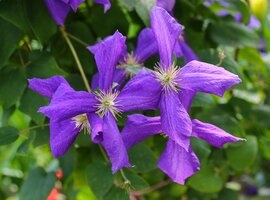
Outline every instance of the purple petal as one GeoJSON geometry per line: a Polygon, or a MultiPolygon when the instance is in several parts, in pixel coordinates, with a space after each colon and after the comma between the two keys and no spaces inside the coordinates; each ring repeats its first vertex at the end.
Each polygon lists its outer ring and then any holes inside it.
{"type": "Polygon", "coordinates": [[[160,63],[166,67],[172,66],[173,62],[173,53],[174,47],[179,38],[180,34],[182,30],[182,26],[171,16],[170,16],[168,12],[162,8],[157,6],[154,6],[151,12],[151,26],[157,41],[159,49],[160,57],[160,63]]]}
{"type": "Polygon", "coordinates": [[[236,137],[213,125],[212,124],[204,123],[200,121],[195,119],[196,120],[192,120],[192,136],[202,139],[206,141],[210,144],[218,148],[220,148],[225,144],[231,142],[243,141],[244,139],[236,137]]]}
{"type": "Polygon", "coordinates": [[[231,87],[238,83],[242,81],[237,75],[233,74],[221,67],[214,66],[214,65],[202,62],[196,61],[191,61],[182,68],[181,69],[176,81],[177,81],[179,87],[182,88],[196,91],[197,92],[203,92],[208,93],[215,94],[219,96],[223,96],[224,92],[231,87]]]}
{"type": "Polygon", "coordinates": [[[154,55],[158,54],[158,46],[154,35],[152,29],[148,28],[144,28],[140,33],[138,37],[137,46],[137,47],[134,52],[134,56],[138,58],[139,58],[142,63],[149,58],[154,55]]]}
{"type": "Polygon", "coordinates": [[[104,116],[103,133],[103,139],[102,144],[106,151],[109,157],[112,164],[112,172],[114,173],[124,167],[131,167],[130,163],[129,163],[127,151],[124,144],[123,140],[119,131],[115,120],[111,113],[108,113],[110,114],[104,116]]]}
{"type": "Polygon", "coordinates": [[[45,2],[47,6],[52,18],[53,18],[57,25],[63,25],[66,17],[67,17],[68,14],[70,9],[69,5],[60,0],[45,0],[45,2]]]}
{"type": "MultiPolygon", "coordinates": [[[[118,84],[119,85],[114,88],[115,89],[119,89],[125,81],[127,79],[127,75],[125,74],[125,70],[123,69],[116,69],[114,74],[113,81],[113,82],[118,84]]],[[[92,89],[96,89],[98,88],[99,74],[100,73],[97,73],[93,75],[91,85],[92,89]]]]}
{"type": "Polygon", "coordinates": [[[88,113],[87,116],[89,122],[91,127],[91,137],[93,142],[97,144],[101,143],[103,140],[103,120],[95,113],[88,113]]]}
{"type": "Polygon", "coordinates": [[[184,184],[186,179],[196,173],[200,168],[200,164],[199,160],[190,147],[188,152],[183,148],[173,141],[169,140],[167,144],[166,148],[162,154],[158,162],[158,167],[165,173],[175,182],[179,184],[184,184]]]}
{"type": "Polygon", "coordinates": [[[134,114],[129,116],[128,117],[128,118],[124,128],[121,133],[122,135],[123,140],[127,149],[131,148],[134,145],[142,141],[148,137],[152,135],[161,133],[162,131],[160,119],[160,117],[148,117],[141,114],[134,114]]]}
{"type": "Polygon", "coordinates": [[[67,81],[61,76],[54,76],[52,77],[47,79],[33,78],[28,80],[29,84],[29,88],[42,95],[50,99],[51,99],[53,95],[57,89],[62,83],[65,84],[69,85],[67,81]]]}
{"type": "Polygon", "coordinates": [[[248,28],[251,29],[259,29],[261,27],[261,23],[256,17],[252,15],[250,18],[250,23],[249,21],[248,28]]]}
{"type": "Polygon", "coordinates": [[[50,121],[50,145],[52,153],[54,157],[58,157],[61,156],[66,153],[75,140],[77,136],[80,131],[78,127],[77,129],[75,126],[75,122],[69,119],[70,120],[66,120],[59,122],[50,121]]]}
{"type": "Polygon", "coordinates": [[[52,100],[51,98],[51,103],[59,101],[60,101],[62,100],[60,98],[67,93],[71,92],[75,92],[76,91],[72,88],[71,87],[69,84],[62,83],[57,89],[53,95],[52,100]],[[58,100],[59,98],[60,100],[58,100]]]}
{"type": "Polygon", "coordinates": [[[73,91],[68,90],[62,83],[57,90],[51,102],[48,106],[42,107],[38,111],[42,113],[48,117],[56,121],[60,121],[64,120],[69,119],[78,115],[87,113],[94,112],[97,110],[96,105],[99,103],[94,94],[82,91],[79,92],[73,91]],[[62,94],[60,96],[58,92],[62,94]]]}
{"type": "Polygon", "coordinates": [[[160,113],[161,117],[162,129],[169,137],[169,138],[188,151],[190,143],[190,139],[192,128],[192,126],[190,118],[187,112],[181,103],[176,92],[172,90],[165,92],[164,94],[163,92],[161,96],[160,107],[160,113]]]}
{"type": "Polygon", "coordinates": [[[98,72],[96,73],[92,76],[91,85],[92,90],[94,90],[98,88],[99,82],[99,73],[98,72]]]}
{"type": "Polygon", "coordinates": [[[110,1],[108,0],[94,0],[95,3],[99,4],[103,4],[104,6],[104,11],[105,13],[110,9],[111,5],[110,1]]]}
{"type": "Polygon", "coordinates": [[[122,54],[123,48],[125,48],[125,43],[126,37],[123,36],[120,32],[116,31],[114,35],[108,37],[93,46],[88,46],[88,50],[93,53],[95,58],[96,62],[99,72],[99,88],[102,90],[108,90],[111,88],[113,81],[114,74],[116,67],[117,63],[119,60],[122,54]]]}
{"type": "Polygon", "coordinates": [[[119,85],[114,88],[115,89],[119,89],[124,83],[127,78],[127,74],[126,74],[124,69],[119,68],[117,69],[116,69],[114,74],[113,81],[113,82],[118,84],[119,85]]]}
{"type": "Polygon", "coordinates": [[[167,11],[172,14],[173,9],[175,5],[175,0],[157,0],[156,5],[163,8],[167,11]]]}
{"type": "Polygon", "coordinates": [[[187,112],[189,112],[192,101],[196,94],[197,93],[192,90],[188,90],[184,89],[181,88],[179,92],[179,96],[178,94],[181,103],[187,112]]]}
{"type": "Polygon", "coordinates": [[[195,53],[193,51],[188,45],[185,41],[184,39],[180,39],[179,42],[178,42],[182,52],[184,58],[186,63],[187,63],[193,60],[199,60],[199,59],[195,53]]]}
{"type": "Polygon", "coordinates": [[[121,106],[121,110],[123,111],[142,110],[154,110],[158,108],[158,103],[159,101],[162,88],[161,85],[156,79],[155,75],[151,72],[147,71],[143,68],[137,75],[128,82],[122,90],[117,98],[117,100],[121,106]]]}

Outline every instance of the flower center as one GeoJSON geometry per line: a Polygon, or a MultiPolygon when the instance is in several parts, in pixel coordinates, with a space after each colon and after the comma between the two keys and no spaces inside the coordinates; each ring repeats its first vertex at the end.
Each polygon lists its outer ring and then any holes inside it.
{"type": "Polygon", "coordinates": [[[123,62],[120,62],[119,68],[124,68],[127,74],[132,76],[138,73],[139,70],[143,67],[143,63],[141,63],[139,57],[133,55],[133,53],[132,53],[130,54],[129,54],[125,57],[123,62]]]}
{"type": "Polygon", "coordinates": [[[132,53],[130,54],[129,54],[125,57],[124,62],[126,65],[138,66],[138,67],[143,65],[140,63],[140,59],[136,56],[132,55],[134,54],[132,53]]]}
{"type": "Polygon", "coordinates": [[[120,114],[121,111],[120,111],[118,107],[120,106],[118,101],[116,99],[119,93],[120,92],[114,92],[114,93],[111,91],[105,92],[101,91],[95,95],[100,103],[96,106],[98,109],[97,113],[102,117],[110,112],[115,117],[120,114]]]}
{"type": "Polygon", "coordinates": [[[91,127],[90,125],[86,114],[80,114],[82,115],[78,115],[72,118],[73,121],[75,121],[75,126],[76,128],[80,128],[80,131],[84,130],[86,132],[90,133],[91,131],[91,127]]]}
{"type": "Polygon", "coordinates": [[[163,90],[168,91],[170,89],[172,89],[177,92],[178,91],[177,82],[175,80],[179,71],[179,68],[177,66],[173,65],[165,68],[159,64],[158,63],[155,67],[155,73],[157,78],[162,85],[163,86],[163,90]]]}

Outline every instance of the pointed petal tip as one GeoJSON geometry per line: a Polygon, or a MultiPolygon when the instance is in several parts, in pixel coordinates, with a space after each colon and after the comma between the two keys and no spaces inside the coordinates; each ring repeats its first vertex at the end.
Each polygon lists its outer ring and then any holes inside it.
{"type": "Polygon", "coordinates": [[[213,146],[218,147],[216,148],[221,148],[227,143],[229,143],[241,141],[246,141],[246,139],[240,138],[230,134],[216,126],[212,124],[202,122],[196,119],[192,120],[192,136],[199,138],[204,140],[213,146]]]}
{"type": "Polygon", "coordinates": [[[107,5],[107,3],[104,7],[104,13],[108,13],[106,12],[111,8],[111,4],[107,5]]]}
{"type": "Polygon", "coordinates": [[[117,167],[112,167],[112,173],[114,174],[120,170],[124,167],[126,168],[130,168],[133,167],[129,162],[124,165],[120,167],[121,166],[117,167]]]}
{"type": "Polygon", "coordinates": [[[218,96],[223,96],[225,92],[233,86],[241,82],[241,80],[238,75],[234,74],[222,67],[217,66],[212,64],[200,61],[193,60],[187,63],[184,67],[180,69],[177,79],[178,86],[187,89],[193,90],[197,92],[202,92],[207,93],[214,94],[218,96]]]}

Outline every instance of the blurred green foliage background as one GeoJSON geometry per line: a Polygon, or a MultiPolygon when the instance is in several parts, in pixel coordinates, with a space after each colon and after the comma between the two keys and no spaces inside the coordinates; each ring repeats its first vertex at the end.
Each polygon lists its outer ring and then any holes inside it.
{"type": "MultiPolygon", "coordinates": [[[[228,0],[229,7],[224,7],[216,2],[210,7],[206,7],[203,0],[177,0],[174,15],[184,27],[188,43],[200,58],[200,60],[219,65],[240,76],[243,82],[227,92],[223,98],[199,93],[192,104],[191,117],[217,125],[235,136],[246,138],[247,142],[226,145],[221,151],[200,140],[192,139],[193,147],[201,162],[201,170],[187,181],[186,185],[178,185],[170,182],[156,166],[157,160],[165,145],[166,138],[153,137],[129,150],[130,160],[136,167],[124,170],[131,183],[130,190],[135,199],[228,200],[257,200],[270,199],[270,66],[270,11],[266,4],[260,4],[250,9],[249,2],[242,0],[228,0]],[[250,29],[246,26],[253,13],[259,18],[261,25],[258,29],[250,29]],[[241,11],[242,21],[237,23],[232,15],[241,11]],[[232,14],[222,17],[218,15],[219,10],[227,10],[232,14]]],[[[48,119],[36,111],[39,107],[48,104],[48,100],[27,88],[27,79],[34,77],[45,78],[55,75],[63,75],[76,90],[85,90],[83,83],[70,51],[59,30],[51,18],[42,0],[1,0],[0,5],[0,199],[17,200],[45,200],[57,183],[64,199],[105,199],[116,200],[129,199],[129,191],[125,188],[120,174],[112,175],[97,146],[92,144],[88,135],[80,134],[71,150],[64,156],[58,159],[52,157],[49,146],[49,136],[48,119]],[[55,175],[57,169],[62,169],[63,177],[60,184],[55,175]]],[[[133,51],[138,33],[143,28],[149,26],[149,12],[155,0],[112,0],[112,8],[104,15],[103,7],[88,0],[79,7],[78,13],[70,13],[65,25],[85,70],[90,83],[93,74],[97,71],[93,56],[86,50],[86,46],[94,44],[99,40],[114,33],[116,29],[127,36],[128,48],[133,51]]],[[[152,68],[159,57],[146,61],[145,66],[152,68]]],[[[118,120],[120,128],[125,124],[126,115],[118,120]]],[[[176,61],[181,66],[185,65],[183,58],[176,61]]],[[[148,111],[148,115],[157,115],[157,113],[148,111]]]]}

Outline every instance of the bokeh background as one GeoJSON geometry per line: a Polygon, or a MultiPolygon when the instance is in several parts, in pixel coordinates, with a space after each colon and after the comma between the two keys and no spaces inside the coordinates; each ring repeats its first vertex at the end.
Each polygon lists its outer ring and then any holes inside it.
{"type": "MultiPolygon", "coordinates": [[[[130,160],[136,167],[124,170],[132,186],[124,185],[120,174],[112,175],[97,146],[92,144],[88,135],[81,133],[67,155],[57,159],[52,157],[49,146],[49,136],[48,119],[36,111],[39,107],[48,104],[48,100],[27,88],[27,79],[35,77],[46,78],[56,75],[63,75],[76,90],[85,90],[81,77],[70,51],[59,30],[50,16],[43,0],[0,0],[0,199],[15,200],[46,200],[54,187],[60,192],[59,199],[93,200],[98,199],[120,200],[132,197],[136,199],[201,200],[270,200],[270,28],[270,14],[268,0],[238,0],[216,1],[192,0],[176,0],[174,15],[184,27],[187,42],[201,60],[223,67],[241,77],[242,83],[227,91],[222,98],[206,94],[198,94],[193,102],[191,112],[191,117],[217,125],[233,135],[247,139],[247,141],[226,145],[221,149],[217,149],[200,140],[192,139],[192,145],[201,162],[201,170],[183,185],[172,183],[156,166],[157,160],[165,145],[166,137],[153,137],[129,150],[130,160]],[[128,192],[137,194],[136,198],[128,192]]],[[[129,50],[134,50],[139,31],[145,27],[149,27],[149,12],[155,0],[111,0],[112,8],[105,14],[101,5],[94,4],[91,0],[86,0],[79,8],[77,13],[70,13],[65,23],[65,27],[78,54],[90,83],[93,74],[97,71],[93,56],[86,50],[86,46],[94,44],[101,39],[114,33],[116,29],[126,36],[129,50]]],[[[154,57],[144,63],[146,67],[152,68],[159,57],[154,57]]],[[[119,128],[123,127],[126,119],[126,114],[118,120],[119,128]]],[[[179,58],[176,63],[182,67],[185,63],[183,58],[179,58]]],[[[154,117],[159,112],[143,112],[154,117]]]]}

